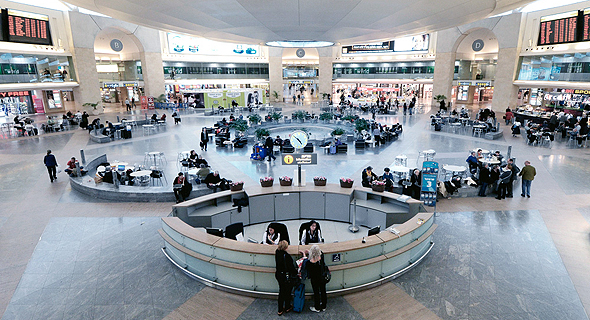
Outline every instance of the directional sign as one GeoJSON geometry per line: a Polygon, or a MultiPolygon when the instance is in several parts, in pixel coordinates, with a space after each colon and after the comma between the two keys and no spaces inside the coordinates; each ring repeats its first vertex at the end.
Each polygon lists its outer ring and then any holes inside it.
{"type": "Polygon", "coordinates": [[[421,200],[424,201],[424,204],[430,206],[436,206],[437,190],[437,180],[439,168],[437,162],[431,161],[425,161],[423,164],[422,175],[421,200]]]}
{"type": "Polygon", "coordinates": [[[315,153],[306,153],[302,154],[298,153],[295,153],[291,154],[283,154],[282,157],[282,164],[285,165],[313,165],[317,164],[317,154],[315,153]]]}

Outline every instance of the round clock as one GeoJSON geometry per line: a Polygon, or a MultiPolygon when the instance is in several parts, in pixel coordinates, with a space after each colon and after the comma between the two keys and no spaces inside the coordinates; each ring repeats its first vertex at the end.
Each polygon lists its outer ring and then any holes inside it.
{"type": "Polygon", "coordinates": [[[308,141],[308,137],[306,133],[304,131],[298,130],[294,131],[291,135],[290,140],[291,145],[295,148],[302,148],[306,146],[308,141]]]}
{"type": "Polygon", "coordinates": [[[300,58],[303,58],[304,57],[306,53],[304,49],[300,48],[296,50],[296,56],[300,58]]]}

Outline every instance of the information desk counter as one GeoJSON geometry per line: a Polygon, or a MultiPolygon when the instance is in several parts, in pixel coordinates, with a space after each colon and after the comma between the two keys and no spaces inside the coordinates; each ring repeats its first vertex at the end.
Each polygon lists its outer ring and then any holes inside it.
{"type": "MultiPolygon", "coordinates": [[[[225,191],[204,196],[174,206],[172,216],[163,218],[160,233],[165,242],[164,252],[171,261],[185,272],[208,285],[222,289],[260,297],[277,295],[278,285],[275,279],[275,246],[271,246],[237,241],[208,234],[198,227],[209,227],[224,228],[231,223],[242,222],[246,225],[266,222],[296,219],[332,220],[351,223],[356,209],[357,224],[370,227],[380,225],[382,229],[395,223],[399,234],[395,234],[387,230],[366,238],[364,243],[359,239],[342,242],[319,244],[332,273],[332,280],[327,285],[328,294],[340,294],[369,287],[399,276],[417,264],[432,248],[431,236],[436,228],[433,213],[424,212],[421,202],[398,194],[374,192],[367,188],[341,188],[337,185],[330,184],[324,187],[283,187],[277,186],[269,188],[251,187],[239,192],[225,191]],[[232,206],[233,199],[249,197],[249,206],[239,210],[232,206]]],[[[310,249],[309,245],[297,245],[297,236],[291,235],[291,244],[288,251],[296,261],[299,250],[310,249]]],[[[311,293],[311,285],[306,285],[306,292],[311,293]]]]}

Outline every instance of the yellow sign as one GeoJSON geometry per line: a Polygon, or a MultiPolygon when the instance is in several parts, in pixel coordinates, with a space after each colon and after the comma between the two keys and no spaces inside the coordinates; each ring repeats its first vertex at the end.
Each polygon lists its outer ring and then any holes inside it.
{"type": "Polygon", "coordinates": [[[287,164],[292,164],[294,160],[293,156],[291,155],[285,155],[284,158],[284,162],[287,164]]]}

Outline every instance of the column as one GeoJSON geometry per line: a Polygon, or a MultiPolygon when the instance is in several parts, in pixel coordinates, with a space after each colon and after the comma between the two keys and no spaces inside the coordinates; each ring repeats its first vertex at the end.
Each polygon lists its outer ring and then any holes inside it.
{"type": "Polygon", "coordinates": [[[519,54],[517,48],[500,48],[498,54],[498,58],[494,83],[494,92],[492,102],[492,109],[496,112],[503,111],[508,107],[514,109],[517,105],[518,91],[518,87],[513,84],[517,70],[519,58],[519,54]]]}
{"type": "Polygon", "coordinates": [[[148,96],[152,96],[156,98],[165,93],[165,88],[163,66],[161,53],[157,52],[141,52],[140,55],[144,85],[145,95],[148,96]]]}
{"type": "Polygon", "coordinates": [[[274,92],[277,91],[279,101],[282,102],[284,97],[283,96],[283,82],[282,59],[282,53],[283,49],[275,47],[269,47],[269,83],[270,87],[269,94],[270,92],[271,101],[274,100],[274,92]]]}
{"type": "Polygon", "coordinates": [[[437,53],[435,59],[435,64],[433,80],[433,99],[431,103],[434,105],[435,103],[434,96],[442,94],[446,96],[447,98],[445,102],[448,104],[451,99],[452,86],[455,62],[456,57],[456,53],[437,53]]]}
{"type": "Polygon", "coordinates": [[[98,73],[96,67],[94,48],[83,48],[75,47],[73,51],[73,60],[76,76],[79,86],[74,88],[73,90],[76,109],[81,111],[85,110],[90,114],[94,109],[91,107],[84,107],[83,104],[88,103],[94,103],[101,102],[101,97],[99,87],[99,82],[98,73]]]}
{"type": "Polygon", "coordinates": [[[332,95],[333,89],[333,85],[332,81],[333,75],[333,61],[335,56],[333,47],[328,47],[326,48],[318,48],[319,58],[319,73],[318,100],[321,100],[323,92],[332,95]]]}

